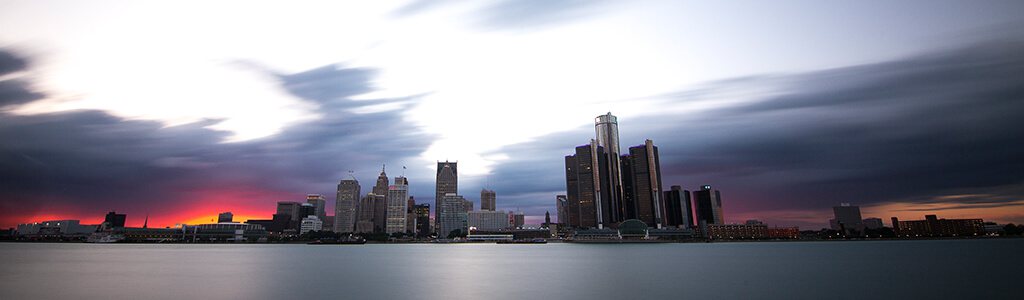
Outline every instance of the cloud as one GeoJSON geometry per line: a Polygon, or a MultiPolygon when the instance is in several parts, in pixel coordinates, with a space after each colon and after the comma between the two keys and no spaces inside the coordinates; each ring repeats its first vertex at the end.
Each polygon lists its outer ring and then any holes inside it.
{"type": "MultiPolygon", "coordinates": [[[[787,216],[782,211],[824,210],[841,202],[869,205],[894,201],[923,204],[938,195],[970,193],[987,194],[986,201],[1012,203],[1024,198],[1024,191],[1000,187],[1020,187],[1024,178],[1024,118],[1024,76],[1024,44],[1011,40],[1000,40],[885,62],[805,73],[755,76],[712,83],[695,91],[686,91],[662,97],[659,111],[620,120],[621,148],[641,144],[644,138],[652,138],[660,148],[664,186],[679,185],[691,189],[710,183],[723,192],[728,220],[728,215],[750,217],[760,211],[780,211],[769,216],[787,216]],[[746,90],[757,92],[738,93],[740,99],[725,106],[693,112],[685,108],[706,95],[746,90]]],[[[593,137],[593,129],[588,126],[500,150],[511,157],[495,168],[502,178],[520,178],[509,182],[523,193],[547,191],[558,185],[564,191],[564,180],[561,176],[562,157],[593,137]]],[[[979,198],[942,198],[943,203],[971,203],[979,198]]],[[[771,219],[773,222],[807,224],[807,218],[771,219]]]]}
{"type": "Polygon", "coordinates": [[[0,48],[0,80],[0,108],[11,105],[21,104],[42,98],[40,94],[32,91],[28,83],[19,78],[14,78],[2,79],[7,75],[26,70],[28,66],[28,62],[8,49],[0,48]]]}
{"type": "MultiPolygon", "coordinates": [[[[578,0],[498,0],[473,3],[472,7],[465,10],[466,18],[475,19],[481,27],[489,29],[523,29],[544,27],[586,18],[599,12],[599,8],[607,2],[599,0],[592,1],[578,0]]],[[[414,0],[395,10],[392,14],[397,17],[410,17],[445,8],[453,10],[460,10],[459,6],[467,3],[456,1],[438,1],[414,0]]]]}
{"type": "MultiPolygon", "coordinates": [[[[294,74],[279,74],[282,86],[290,93],[321,106],[325,117],[285,127],[279,134],[260,139],[231,143],[221,142],[231,133],[208,128],[219,119],[168,127],[159,122],[121,119],[102,111],[84,110],[30,115],[0,114],[0,183],[0,224],[12,225],[32,216],[53,215],[55,211],[73,215],[101,215],[104,211],[115,209],[139,216],[146,212],[153,213],[151,221],[176,222],[197,217],[180,213],[210,214],[222,210],[239,210],[268,217],[274,209],[273,202],[283,200],[301,200],[305,193],[320,193],[332,198],[335,185],[350,169],[358,172],[364,185],[371,184],[381,163],[399,162],[419,154],[433,138],[403,120],[401,109],[372,113],[354,113],[349,109],[382,102],[412,105],[409,99],[384,99],[379,101],[353,100],[347,98],[371,90],[372,70],[347,68],[330,65],[294,74]]],[[[413,181],[424,192],[426,180],[413,181]]]]}

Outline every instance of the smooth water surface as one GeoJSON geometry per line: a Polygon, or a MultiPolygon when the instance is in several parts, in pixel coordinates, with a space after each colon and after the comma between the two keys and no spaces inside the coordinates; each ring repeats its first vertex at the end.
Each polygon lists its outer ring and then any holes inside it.
{"type": "Polygon", "coordinates": [[[1021,299],[1020,285],[1024,272],[1021,261],[1024,239],[992,240],[704,243],[674,244],[566,244],[524,245],[468,244],[290,245],[252,244],[248,245],[214,244],[209,245],[0,243],[0,299],[326,299],[742,299],[890,299],[894,298],[987,299],[1021,299]]]}

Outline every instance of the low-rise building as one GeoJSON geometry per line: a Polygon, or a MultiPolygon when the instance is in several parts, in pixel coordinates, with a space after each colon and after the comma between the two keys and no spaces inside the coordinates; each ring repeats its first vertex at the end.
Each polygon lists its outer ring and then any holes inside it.
{"type": "Polygon", "coordinates": [[[892,217],[893,229],[897,236],[904,237],[942,237],[965,236],[975,236],[984,234],[984,221],[981,219],[940,219],[935,215],[926,215],[924,220],[900,221],[895,217],[892,217]]]}
{"type": "Polygon", "coordinates": [[[768,237],[768,226],[764,224],[707,224],[705,236],[710,239],[762,239],[768,237]]]}

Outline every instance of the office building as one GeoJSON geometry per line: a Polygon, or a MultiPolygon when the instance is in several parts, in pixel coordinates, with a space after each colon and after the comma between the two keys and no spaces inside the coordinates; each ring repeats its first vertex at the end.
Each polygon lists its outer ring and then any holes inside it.
{"type": "Polygon", "coordinates": [[[73,235],[86,235],[90,234],[98,229],[100,225],[82,225],[79,220],[52,220],[47,221],[19,224],[17,230],[18,235],[28,236],[41,235],[39,236],[73,235]]]}
{"type": "Polygon", "coordinates": [[[610,183],[608,173],[600,170],[606,170],[608,158],[603,147],[599,146],[596,140],[591,140],[590,144],[576,147],[574,155],[565,156],[565,164],[568,212],[567,222],[568,226],[579,228],[600,228],[611,224],[605,221],[611,219],[611,205],[606,200],[610,198],[610,183]]]}
{"type": "Polygon", "coordinates": [[[710,239],[762,239],[768,237],[768,226],[759,222],[755,224],[707,224],[704,228],[705,236],[710,239]]]}
{"type": "Polygon", "coordinates": [[[474,210],[474,204],[471,200],[467,199],[464,199],[463,206],[465,212],[475,211],[474,210]]]}
{"type": "Polygon", "coordinates": [[[411,235],[415,235],[416,231],[416,221],[415,206],[416,204],[413,196],[408,196],[407,206],[406,229],[406,233],[411,235]]]}
{"type": "Polygon", "coordinates": [[[601,199],[603,204],[602,208],[603,212],[608,217],[602,217],[605,224],[616,224],[627,219],[624,215],[625,211],[623,204],[624,192],[622,187],[624,184],[622,172],[627,172],[621,169],[621,157],[617,117],[609,113],[595,117],[595,125],[596,141],[597,145],[603,148],[606,162],[599,173],[605,173],[608,178],[608,185],[606,195],[601,199]]]}
{"type": "Polygon", "coordinates": [[[374,232],[380,233],[385,232],[386,226],[388,204],[387,206],[387,198],[389,187],[388,178],[383,167],[381,172],[377,179],[376,184],[372,190],[374,195],[380,196],[373,201],[373,216],[374,232]]]}
{"type": "Polygon", "coordinates": [[[711,224],[724,224],[724,215],[722,209],[722,203],[720,193],[719,191],[714,189],[709,185],[703,185],[699,191],[693,191],[694,209],[696,216],[695,225],[700,226],[711,224]]]}
{"type": "Polygon", "coordinates": [[[644,145],[629,147],[630,154],[622,157],[622,184],[624,192],[623,196],[626,216],[640,220],[650,227],[659,228],[664,224],[663,216],[665,209],[663,201],[662,187],[658,149],[651,140],[647,139],[644,145]]]}
{"type": "Polygon", "coordinates": [[[567,195],[556,195],[556,213],[558,224],[566,224],[566,219],[568,214],[567,210],[568,206],[567,201],[567,195]]]}
{"type": "Polygon", "coordinates": [[[452,233],[459,229],[459,233],[464,234],[468,233],[467,214],[464,209],[465,205],[465,199],[461,196],[453,193],[449,193],[442,197],[440,213],[436,222],[438,225],[438,237],[443,238],[447,237],[452,233]]]}
{"type": "Polygon", "coordinates": [[[361,198],[358,206],[355,227],[355,232],[360,233],[369,233],[374,232],[374,224],[373,220],[375,215],[374,210],[375,206],[374,204],[380,196],[373,193],[369,193],[361,198]]]}
{"type": "Polygon", "coordinates": [[[516,212],[512,214],[512,219],[513,227],[516,229],[524,228],[523,227],[525,224],[525,216],[523,212],[519,211],[516,212]]]}
{"type": "Polygon", "coordinates": [[[862,219],[860,208],[857,206],[852,206],[848,203],[841,203],[840,206],[833,206],[834,219],[830,220],[831,226],[833,230],[841,231],[845,234],[853,234],[855,231],[858,235],[863,234],[865,228],[862,219]]]}
{"type": "Polygon", "coordinates": [[[882,219],[878,218],[867,218],[862,221],[862,222],[866,230],[867,229],[872,229],[870,230],[880,229],[884,227],[884,225],[882,219]]]}
{"type": "MultiPolygon", "coordinates": [[[[435,228],[440,229],[439,223],[441,218],[440,217],[443,207],[441,203],[445,196],[450,193],[453,194],[458,194],[458,181],[457,162],[448,162],[447,160],[444,162],[437,162],[435,193],[435,228]]],[[[442,237],[447,235],[447,233],[441,234],[439,231],[438,236],[442,237]]]]}
{"type": "Polygon", "coordinates": [[[387,197],[387,206],[385,232],[389,234],[396,233],[405,233],[406,229],[408,213],[408,182],[406,178],[402,176],[397,176],[394,181],[394,185],[389,186],[387,197]]]}
{"type": "Polygon", "coordinates": [[[121,228],[125,227],[126,218],[126,214],[118,214],[114,211],[106,213],[104,221],[110,228],[121,228]]]}
{"type": "Polygon", "coordinates": [[[353,176],[349,179],[341,180],[337,187],[335,213],[334,232],[349,233],[354,232],[358,205],[361,193],[361,189],[358,181],[353,176]]]}
{"type": "Polygon", "coordinates": [[[414,232],[418,238],[422,238],[429,237],[431,233],[430,206],[427,202],[422,204],[416,204],[413,209],[415,216],[415,228],[414,232]]]}
{"type": "Polygon", "coordinates": [[[218,215],[218,223],[232,223],[233,221],[233,214],[230,212],[223,212],[218,215]]]}
{"type": "Polygon", "coordinates": [[[287,201],[281,201],[277,203],[277,207],[276,214],[284,215],[288,215],[293,222],[297,223],[301,219],[299,215],[300,213],[300,208],[301,204],[299,202],[287,201]]]}
{"type": "Polygon", "coordinates": [[[664,196],[666,209],[665,222],[668,227],[690,228],[694,226],[692,220],[692,215],[690,191],[684,190],[679,186],[675,185],[670,188],[670,190],[664,192],[664,196]]]}
{"type": "Polygon", "coordinates": [[[926,215],[924,220],[900,221],[895,217],[892,217],[893,229],[897,236],[904,237],[945,237],[968,236],[975,236],[984,234],[984,221],[981,219],[940,219],[935,215],[926,215]]]}
{"type": "Polygon", "coordinates": [[[323,223],[314,213],[313,215],[309,215],[305,217],[301,220],[299,233],[304,234],[311,231],[321,231],[323,223]]]}
{"type": "Polygon", "coordinates": [[[320,194],[308,194],[306,199],[307,203],[313,205],[314,209],[314,214],[322,221],[326,219],[326,199],[320,194]]]}
{"type": "Polygon", "coordinates": [[[314,217],[316,214],[316,208],[313,204],[307,203],[301,203],[299,207],[299,216],[300,220],[305,217],[313,215],[314,217]]]}
{"type": "Polygon", "coordinates": [[[496,192],[492,190],[482,189],[481,192],[481,206],[480,210],[485,211],[496,211],[496,192]]]}
{"type": "Polygon", "coordinates": [[[509,229],[511,225],[509,221],[509,214],[505,211],[494,211],[483,210],[479,211],[472,211],[467,214],[467,222],[469,227],[475,230],[488,231],[493,231],[509,229]]]}

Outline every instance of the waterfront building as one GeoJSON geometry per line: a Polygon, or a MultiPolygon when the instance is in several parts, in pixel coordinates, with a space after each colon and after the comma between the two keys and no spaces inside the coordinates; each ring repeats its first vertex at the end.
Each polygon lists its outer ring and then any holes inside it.
{"type": "Polygon", "coordinates": [[[28,236],[35,235],[51,236],[62,235],[86,235],[96,231],[100,225],[82,225],[79,220],[72,220],[52,220],[39,222],[27,223],[17,225],[17,229],[18,235],[28,236]]]}
{"type": "Polygon", "coordinates": [[[884,227],[884,225],[882,219],[878,218],[867,218],[862,221],[862,222],[865,228],[874,230],[875,229],[880,229],[884,227]]]}
{"type": "MultiPolygon", "coordinates": [[[[435,189],[435,210],[434,214],[435,218],[435,224],[434,228],[439,229],[440,217],[443,207],[441,203],[446,195],[450,193],[453,194],[458,194],[458,181],[457,162],[450,162],[446,160],[445,162],[437,162],[435,189]]],[[[447,236],[447,232],[444,233],[438,232],[438,236],[441,237],[447,236]]]]}
{"type": "Polygon", "coordinates": [[[762,239],[768,237],[768,226],[759,222],[754,224],[709,224],[705,226],[706,230],[704,235],[710,239],[762,239]]]}
{"type": "Polygon", "coordinates": [[[496,211],[496,192],[492,190],[482,189],[481,192],[481,206],[480,210],[485,211],[496,211]]]}
{"type": "Polygon", "coordinates": [[[326,212],[326,199],[320,194],[308,194],[306,199],[308,204],[311,204],[314,208],[314,213],[321,221],[325,220],[327,215],[326,212]]]}
{"type": "Polygon", "coordinates": [[[610,180],[607,170],[608,157],[603,147],[598,145],[597,140],[591,140],[590,144],[576,147],[574,155],[565,156],[565,164],[568,212],[567,225],[576,228],[602,228],[611,224],[611,207],[609,202],[604,200],[610,199],[610,180]]]}
{"type": "Polygon", "coordinates": [[[354,232],[358,205],[361,193],[361,189],[358,181],[353,177],[350,179],[341,180],[337,186],[336,202],[335,209],[335,220],[333,228],[335,232],[344,233],[349,233],[354,232]]]}
{"type": "Polygon", "coordinates": [[[431,232],[430,211],[430,206],[427,202],[422,204],[416,204],[413,209],[415,216],[415,228],[414,232],[418,238],[422,238],[429,237],[431,232]]]}
{"type": "Polygon", "coordinates": [[[984,234],[984,221],[981,219],[940,219],[935,215],[926,215],[924,220],[900,221],[895,217],[892,217],[893,229],[897,236],[904,237],[944,237],[967,236],[975,236],[984,234]]]}
{"type": "Polygon", "coordinates": [[[442,212],[436,221],[438,225],[438,238],[444,238],[453,232],[457,230],[463,234],[468,233],[467,214],[464,210],[465,200],[462,196],[453,193],[449,193],[442,197],[440,212],[442,212]]]}
{"type": "Polygon", "coordinates": [[[679,185],[674,185],[669,190],[664,192],[666,211],[665,217],[666,225],[670,227],[689,228],[693,227],[690,191],[684,190],[679,185]]]}
{"type": "MultiPolygon", "coordinates": [[[[596,141],[597,145],[603,148],[606,163],[602,166],[600,173],[604,173],[608,181],[607,191],[602,199],[602,210],[608,210],[603,212],[606,216],[602,216],[602,220],[604,224],[612,224],[620,222],[627,219],[625,215],[624,199],[625,197],[623,187],[626,183],[623,176],[623,172],[629,172],[622,169],[618,126],[617,121],[617,117],[609,113],[595,117],[595,127],[596,141]]],[[[659,182],[658,180],[660,190],[660,179],[659,182]]]]}
{"type": "Polygon", "coordinates": [[[830,220],[830,224],[833,230],[842,231],[844,235],[851,234],[855,231],[859,234],[863,234],[864,228],[865,228],[859,206],[852,206],[848,203],[841,203],[840,206],[833,206],[834,219],[830,220]]]}
{"type": "Polygon", "coordinates": [[[232,223],[233,221],[233,214],[230,212],[223,212],[218,215],[218,219],[217,223],[232,223]]]}
{"type": "Polygon", "coordinates": [[[694,208],[696,215],[696,225],[701,225],[699,226],[714,224],[724,224],[724,216],[722,208],[722,202],[720,192],[714,189],[709,185],[703,185],[699,191],[693,191],[694,208]]]}
{"type": "Polygon", "coordinates": [[[772,239],[798,239],[800,234],[799,227],[772,227],[767,229],[766,233],[766,237],[772,239]]]}
{"type": "Polygon", "coordinates": [[[408,196],[407,206],[406,229],[406,233],[411,235],[415,235],[416,231],[416,215],[414,209],[416,204],[413,196],[408,196]]]}
{"type": "Polygon", "coordinates": [[[630,155],[622,157],[622,183],[624,195],[625,216],[632,218],[639,219],[651,227],[660,228],[664,223],[663,216],[665,209],[663,201],[662,187],[658,149],[651,140],[647,139],[644,145],[629,147],[630,155]]]}
{"type": "Polygon", "coordinates": [[[311,231],[321,231],[323,227],[323,222],[315,215],[310,215],[305,217],[301,220],[299,233],[304,234],[311,231]]]}
{"type": "Polygon", "coordinates": [[[406,229],[408,213],[408,180],[403,176],[395,177],[394,184],[389,187],[387,197],[387,206],[385,232],[389,234],[396,233],[405,233],[406,229]]]}
{"type": "Polygon", "coordinates": [[[467,226],[475,230],[488,231],[494,231],[507,229],[511,227],[511,223],[509,221],[509,214],[505,211],[492,211],[483,210],[479,211],[472,211],[467,214],[467,226]]]}
{"type": "MultiPolygon", "coordinates": [[[[261,226],[256,224],[234,223],[218,223],[216,224],[182,225],[181,229],[184,241],[197,243],[202,242],[243,242],[241,241],[255,242],[266,237],[268,232],[261,226]]],[[[164,230],[144,229],[131,234],[126,231],[126,240],[131,235],[143,237],[146,234],[175,235],[169,231],[164,230]]]]}
{"type": "Polygon", "coordinates": [[[110,211],[105,215],[104,222],[111,228],[120,228],[125,227],[126,219],[126,214],[118,214],[114,211],[110,211]]]}
{"type": "Polygon", "coordinates": [[[316,208],[313,204],[307,203],[301,203],[299,207],[299,216],[300,220],[306,217],[311,215],[315,216],[316,214],[316,208]]]}

